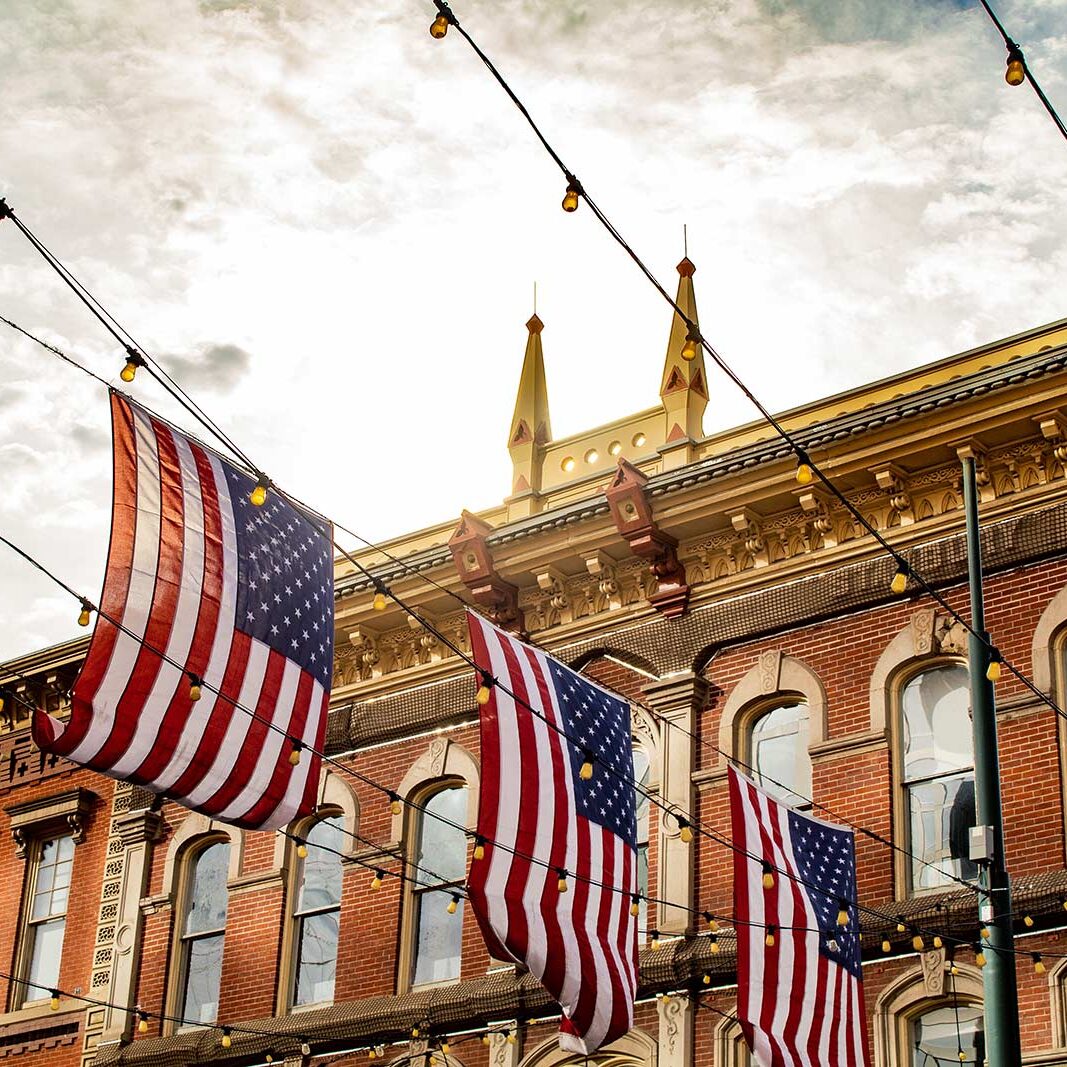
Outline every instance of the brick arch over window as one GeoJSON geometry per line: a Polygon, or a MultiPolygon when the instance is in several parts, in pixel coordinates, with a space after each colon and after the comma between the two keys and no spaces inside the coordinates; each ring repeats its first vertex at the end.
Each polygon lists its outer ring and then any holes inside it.
{"type": "Polygon", "coordinates": [[[915,1018],[929,1010],[952,1005],[955,999],[961,1005],[981,1005],[983,982],[981,972],[974,966],[957,963],[958,974],[953,977],[946,975],[942,954],[931,952],[920,957],[920,962],[893,981],[878,996],[872,1013],[874,1067],[893,1067],[911,1062],[910,1025],[915,1018]]]}
{"type": "MultiPolygon", "coordinates": [[[[1058,676],[1056,656],[1064,647],[1064,636],[1067,629],[1067,586],[1054,596],[1043,612],[1035,628],[1031,650],[1032,676],[1035,685],[1044,693],[1051,695],[1055,682],[1059,681],[1062,689],[1064,679],[1058,676]]],[[[1062,701],[1062,691],[1059,695],[1062,701]]]]}
{"type": "Polygon", "coordinates": [[[190,812],[175,832],[171,835],[164,862],[162,893],[173,901],[178,885],[181,858],[185,852],[199,840],[206,837],[228,838],[230,846],[228,878],[231,882],[240,876],[243,867],[244,835],[240,829],[229,824],[214,820],[199,812],[190,812]]]}
{"type": "MultiPolygon", "coordinates": [[[[759,705],[779,699],[800,699],[807,705],[809,717],[809,747],[813,747],[827,739],[827,714],[825,689],[817,674],[804,661],[777,650],[769,650],[762,653],[754,665],[732,690],[725,703],[720,721],[718,746],[723,753],[735,755],[740,751],[742,730],[749,712],[759,705]]],[[[726,756],[720,756],[720,766],[726,767],[726,756]]]]}
{"type": "MultiPolygon", "coordinates": [[[[468,786],[467,811],[466,819],[468,830],[476,828],[480,775],[478,760],[463,746],[447,738],[437,737],[409,769],[395,791],[404,799],[413,799],[436,780],[461,779],[468,786]]],[[[402,811],[392,818],[391,839],[398,842],[402,839],[406,813],[402,811]]]]}
{"type": "Polygon", "coordinates": [[[561,1067],[569,1064],[580,1065],[588,1063],[597,1067],[657,1067],[658,1055],[658,1044],[652,1037],[639,1028],[634,1028],[617,1040],[597,1050],[596,1054],[586,1057],[560,1050],[558,1038],[554,1035],[542,1042],[520,1061],[519,1067],[561,1067]]]}

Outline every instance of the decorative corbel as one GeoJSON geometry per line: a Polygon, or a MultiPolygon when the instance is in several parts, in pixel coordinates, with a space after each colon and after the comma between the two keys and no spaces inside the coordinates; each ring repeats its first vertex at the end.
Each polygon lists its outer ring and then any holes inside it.
{"type": "Polygon", "coordinates": [[[980,502],[992,502],[996,496],[995,488],[985,463],[986,450],[984,445],[975,439],[970,439],[955,446],[957,455],[961,462],[967,459],[973,459],[975,463],[975,475],[979,493],[980,502]]]}
{"type": "Polygon", "coordinates": [[[355,650],[357,655],[357,671],[359,679],[363,681],[375,678],[381,677],[382,673],[376,635],[364,628],[358,627],[348,633],[349,642],[355,650]]]}
{"type": "Polygon", "coordinates": [[[810,522],[809,542],[815,547],[833,548],[838,544],[830,512],[830,497],[825,491],[815,488],[809,488],[798,491],[797,498],[803,512],[810,522]]]}
{"type": "MultiPolygon", "coordinates": [[[[440,644],[435,634],[425,627],[416,615],[408,615],[408,626],[413,632],[413,638],[419,649],[417,656],[421,662],[438,662],[442,657],[440,644]]],[[[424,609],[420,609],[419,615],[424,617],[435,629],[440,629],[435,620],[429,617],[424,609]]]]}
{"type": "Polygon", "coordinates": [[[550,566],[535,574],[539,589],[543,592],[549,594],[549,605],[559,613],[561,623],[571,622],[572,613],[565,587],[565,576],[556,568],[550,566]]]}
{"type": "Polygon", "coordinates": [[[684,566],[677,557],[678,540],[658,527],[644,489],[649,477],[620,457],[615,477],[605,490],[612,517],[619,533],[627,542],[633,555],[649,561],[649,569],[657,586],[649,598],[649,603],[668,618],[680,617],[685,612],[690,592],[684,566]]]}
{"type": "Polygon", "coordinates": [[[597,579],[599,595],[610,609],[616,609],[622,606],[621,592],[615,568],[615,561],[601,551],[597,551],[591,555],[585,557],[585,563],[587,571],[590,575],[597,579]]]}
{"type": "Polygon", "coordinates": [[[523,630],[523,616],[519,607],[517,587],[503,579],[497,571],[486,540],[494,528],[472,513],[464,510],[459,524],[448,542],[459,577],[467,588],[476,604],[484,608],[491,620],[505,629],[515,632],[523,630]]]}
{"type": "Polygon", "coordinates": [[[906,486],[906,473],[900,468],[893,464],[886,464],[871,470],[879,487],[887,493],[891,510],[898,515],[902,526],[911,525],[914,521],[914,517],[911,499],[906,486]]]}
{"type": "Polygon", "coordinates": [[[1053,459],[1067,473],[1067,420],[1061,412],[1057,410],[1042,415],[1035,418],[1044,439],[1051,444],[1053,459]]]}
{"type": "Polygon", "coordinates": [[[744,508],[730,516],[732,525],[735,531],[742,537],[745,549],[752,557],[755,568],[768,566],[770,561],[758,516],[748,508],[744,508]]]}

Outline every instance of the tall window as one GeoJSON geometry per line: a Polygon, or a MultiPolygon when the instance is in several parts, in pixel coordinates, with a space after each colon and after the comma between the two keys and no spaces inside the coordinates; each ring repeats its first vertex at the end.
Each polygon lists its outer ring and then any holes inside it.
{"type": "Polygon", "coordinates": [[[466,823],[467,791],[459,787],[449,787],[434,794],[426,800],[418,825],[415,861],[420,869],[412,872],[417,881],[413,888],[413,912],[415,919],[415,949],[412,973],[412,985],[449,981],[459,978],[462,946],[463,899],[458,900],[455,913],[450,914],[448,908],[454,894],[459,892],[465,876],[466,836],[462,828],[466,823]]]}
{"type": "Polygon", "coordinates": [[[918,891],[948,884],[952,877],[975,878],[978,868],[967,858],[969,829],[975,822],[972,727],[969,714],[968,671],[960,664],[931,668],[910,679],[902,693],[903,743],[903,780],[909,824],[909,850],[915,857],[911,862],[911,888],[918,891]]]}
{"type": "Polygon", "coordinates": [[[750,739],[750,762],[760,784],[770,793],[784,803],[797,808],[810,807],[812,791],[812,769],[809,751],[809,717],[807,705],[803,703],[787,703],[775,707],[759,716],[752,725],[750,739]]]}
{"type": "Polygon", "coordinates": [[[637,856],[637,891],[640,895],[638,922],[638,940],[644,941],[647,929],[647,907],[646,900],[649,884],[649,848],[650,802],[648,796],[642,794],[641,789],[646,791],[650,773],[650,762],[648,754],[644,748],[635,745],[633,749],[634,780],[638,787],[636,814],[637,856]]]}
{"type": "Polygon", "coordinates": [[[212,1024],[217,1018],[228,898],[226,885],[229,863],[230,847],[228,842],[214,842],[193,855],[188,876],[188,889],[179,950],[180,1014],[186,1023],[212,1024]]]}
{"type": "Polygon", "coordinates": [[[342,816],[336,816],[316,823],[306,834],[307,857],[300,861],[299,878],[294,910],[296,958],[293,998],[294,1006],[333,1002],[338,943],[342,881],[341,859],[343,827],[342,816]]]}
{"type": "Polygon", "coordinates": [[[74,850],[73,837],[65,836],[39,841],[33,851],[33,865],[29,873],[30,896],[27,903],[24,957],[26,979],[31,984],[25,988],[21,1001],[30,1002],[49,998],[49,990],[58,985],[74,850]]]}
{"type": "Polygon", "coordinates": [[[981,1064],[985,1061],[985,1048],[982,1009],[974,1005],[951,1005],[927,1011],[911,1023],[912,1059],[913,1067],[941,1067],[944,1063],[958,1062],[962,1050],[964,1063],[981,1064]]]}

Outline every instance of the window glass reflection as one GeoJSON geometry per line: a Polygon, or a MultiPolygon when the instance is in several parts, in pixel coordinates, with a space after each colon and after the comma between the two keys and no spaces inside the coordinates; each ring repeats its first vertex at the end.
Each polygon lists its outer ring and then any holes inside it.
{"type": "Polygon", "coordinates": [[[940,1067],[941,1063],[960,1063],[959,1055],[962,1050],[964,1063],[982,1064],[985,1059],[985,1047],[981,1009],[973,1005],[941,1007],[925,1013],[912,1023],[913,1067],[940,1067]]]}
{"type": "Polygon", "coordinates": [[[316,823],[306,834],[307,855],[300,863],[300,887],[297,896],[295,947],[297,952],[293,1001],[297,1006],[333,1002],[339,934],[342,879],[341,857],[344,833],[342,816],[335,816],[316,823]]]}
{"type": "Polygon", "coordinates": [[[812,772],[809,751],[809,717],[807,705],[802,703],[791,703],[774,708],[757,719],[751,730],[751,762],[761,786],[782,802],[794,807],[809,807],[812,788],[812,772]]]}
{"type": "Polygon", "coordinates": [[[181,946],[181,969],[183,984],[181,1015],[188,1023],[211,1024],[217,1020],[228,896],[226,885],[229,863],[230,847],[228,842],[217,842],[207,846],[193,857],[181,946]]]}
{"type": "Polygon", "coordinates": [[[26,929],[28,962],[25,977],[32,984],[26,988],[22,1001],[30,1002],[48,998],[49,989],[58,985],[74,852],[73,837],[67,836],[39,842],[34,869],[29,877],[32,890],[26,929]]]}

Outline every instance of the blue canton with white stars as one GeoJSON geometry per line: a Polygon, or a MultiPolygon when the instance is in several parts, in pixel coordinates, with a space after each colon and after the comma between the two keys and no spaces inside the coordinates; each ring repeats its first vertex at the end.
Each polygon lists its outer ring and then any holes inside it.
{"type": "Polygon", "coordinates": [[[274,491],[269,491],[264,505],[257,507],[248,500],[256,482],[224,463],[235,519],[238,566],[236,628],[298,664],[329,691],[332,678],[333,654],[333,583],[332,542],[308,518],[274,491]]]}
{"type": "Polygon", "coordinates": [[[852,833],[806,817],[791,810],[788,814],[791,842],[801,878],[801,885],[814,909],[820,928],[820,954],[840,964],[856,977],[860,976],[859,924],[856,906],[856,888],[854,842],[852,833]],[[848,915],[848,925],[843,927],[838,925],[838,914],[843,902],[848,915]]]}
{"type": "Polygon", "coordinates": [[[575,743],[567,743],[571,759],[576,813],[608,829],[636,849],[636,804],[629,704],[607,693],[564,666],[549,659],[550,675],[562,717],[562,729],[575,743]],[[592,756],[593,773],[590,780],[583,782],[579,773],[587,753],[592,756]]]}

